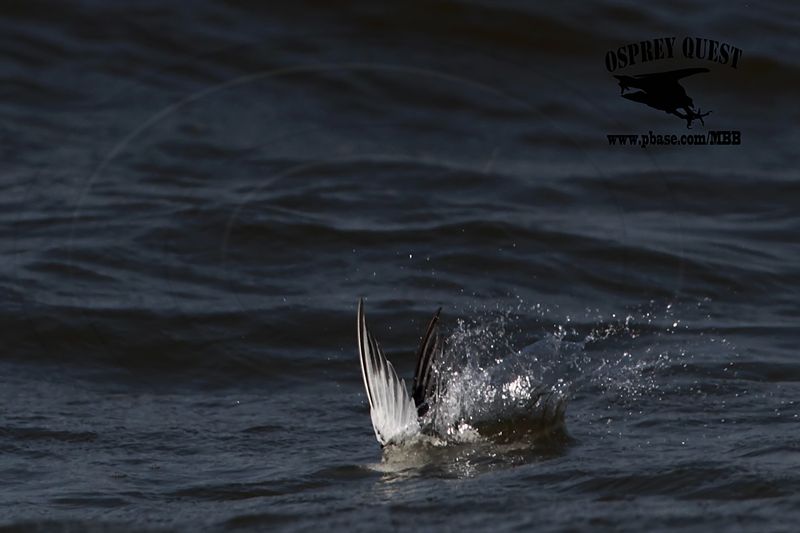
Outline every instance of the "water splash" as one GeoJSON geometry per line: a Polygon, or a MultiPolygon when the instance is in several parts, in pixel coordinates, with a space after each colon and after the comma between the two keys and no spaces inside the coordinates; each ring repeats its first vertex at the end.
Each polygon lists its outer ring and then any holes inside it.
{"type": "MultiPolygon", "coordinates": [[[[448,347],[442,359],[434,370],[437,383],[437,396],[423,423],[429,432],[448,442],[468,443],[487,438],[496,442],[508,442],[533,438],[562,429],[569,388],[563,380],[550,380],[539,357],[529,350],[513,350],[512,338],[507,329],[507,316],[500,316],[493,319],[470,323],[461,319],[446,343],[448,347]]],[[[552,354],[551,349],[544,352],[552,354]]]]}
{"type": "Polygon", "coordinates": [[[446,443],[473,443],[486,439],[496,442],[532,441],[554,432],[566,433],[565,413],[568,402],[576,395],[583,392],[617,402],[632,402],[659,391],[658,373],[673,362],[673,354],[660,350],[656,341],[661,334],[672,334],[669,330],[661,331],[657,328],[642,339],[642,327],[651,328],[656,315],[651,309],[619,318],[613,313],[610,321],[594,315],[592,323],[580,325],[568,318],[564,324],[556,324],[538,340],[521,348],[515,348],[518,336],[526,337],[525,332],[513,325],[519,309],[511,311],[486,313],[471,321],[460,319],[447,341],[447,349],[434,370],[439,389],[433,406],[422,423],[427,432],[446,443]]]}
{"type": "Polygon", "coordinates": [[[631,416],[633,405],[646,406],[670,393],[670,373],[692,359],[697,340],[692,331],[681,332],[679,312],[673,305],[660,306],[653,303],[618,314],[587,309],[585,316],[553,317],[558,312],[539,306],[528,308],[471,310],[472,320],[459,320],[447,340],[447,348],[434,371],[438,386],[437,397],[423,421],[424,434],[402,446],[385,448],[381,463],[369,467],[382,473],[381,484],[419,476],[472,477],[486,472],[560,457],[575,441],[567,431],[567,420],[581,427],[576,433],[580,439],[593,434],[603,438],[611,430],[612,418],[631,416]],[[576,407],[571,419],[567,410],[568,402],[576,407]],[[603,421],[595,430],[594,421],[603,421]]]}

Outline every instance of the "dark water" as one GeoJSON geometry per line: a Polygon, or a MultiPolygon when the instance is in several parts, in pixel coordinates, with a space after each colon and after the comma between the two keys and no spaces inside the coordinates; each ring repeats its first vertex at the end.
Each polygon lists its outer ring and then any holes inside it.
{"type": "Polygon", "coordinates": [[[235,0],[226,2],[5,2],[0,23],[0,247],[0,524],[7,530],[132,530],[390,528],[430,529],[792,531],[800,518],[798,307],[800,276],[798,156],[800,112],[800,13],[793,2],[717,6],[592,1],[578,6],[540,7],[514,1],[413,1],[386,8],[371,2],[285,2],[278,6],[235,0]],[[355,304],[364,295],[371,326],[402,374],[410,375],[420,330],[438,305],[453,346],[486,353],[519,350],[522,367],[548,373],[569,390],[565,438],[501,449],[461,446],[383,464],[371,428],[355,352],[355,304]],[[682,120],[623,98],[604,64],[604,52],[632,42],[667,36],[702,36],[742,48],[738,69],[705,63],[713,72],[684,79],[684,86],[700,108],[714,112],[688,131],[682,120]],[[606,134],[703,132],[710,129],[741,130],[741,146],[610,147],[606,134]]]}

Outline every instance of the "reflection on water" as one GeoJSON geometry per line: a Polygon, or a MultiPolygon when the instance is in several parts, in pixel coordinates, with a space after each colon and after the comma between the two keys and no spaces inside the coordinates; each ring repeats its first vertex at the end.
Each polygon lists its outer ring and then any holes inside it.
{"type": "Polygon", "coordinates": [[[552,459],[564,455],[572,441],[563,426],[554,430],[507,443],[502,443],[483,438],[467,443],[446,443],[438,439],[425,438],[400,446],[391,446],[384,449],[381,462],[368,465],[369,468],[382,474],[380,482],[388,485],[420,476],[430,476],[444,478],[470,478],[486,472],[552,459]]]}

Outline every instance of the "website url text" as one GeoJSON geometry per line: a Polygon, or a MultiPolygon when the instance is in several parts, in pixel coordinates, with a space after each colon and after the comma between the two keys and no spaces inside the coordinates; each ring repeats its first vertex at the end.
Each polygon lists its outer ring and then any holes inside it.
{"type": "Polygon", "coordinates": [[[737,130],[719,130],[693,134],[668,134],[664,135],[654,134],[652,130],[646,134],[607,134],[609,146],[639,146],[643,148],[650,146],[696,146],[719,145],[741,145],[741,132],[737,130]]]}

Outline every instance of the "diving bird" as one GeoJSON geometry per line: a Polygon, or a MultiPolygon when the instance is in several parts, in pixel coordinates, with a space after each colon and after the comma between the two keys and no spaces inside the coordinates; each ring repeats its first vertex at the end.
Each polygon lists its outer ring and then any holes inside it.
{"type": "Polygon", "coordinates": [[[703,113],[699,108],[695,110],[693,101],[678,81],[683,78],[694,74],[710,72],[708,68],[688,68],[672,71],[638,75],[634,76],[618,75],[613,76],[618,80],[622,97],[634,101],[639,102],[674,115],[687,121],[687,128],[691,128],[692,122],[697,119],[704,125],[703,118],[712,112],[703,113]],[[632,88],[640,90],[627,93],[625,91],[632,88]],[[680,113],[679,109],[683,109],[684,113],[680,113]]]}
{"type": "Polygon", "coordinates": [[[363,306],[363,298],[358,303],[357,322],[358,347],[361,369],[370,409],[371,420],[376,437],[382,447],[400,443],[421,433],[422,429],[422,419],[430,408],[437,392],[437,385],[433,373],[433,364],[443,351],[444,345],[438,333],[438,324],[441,307],[430,321],[422,338],[417,354],[417,362],[411,392],[407,391],[404,380],[399,379],[393,365],[386,358],[379,345],[367,327],[363,306]]]}

